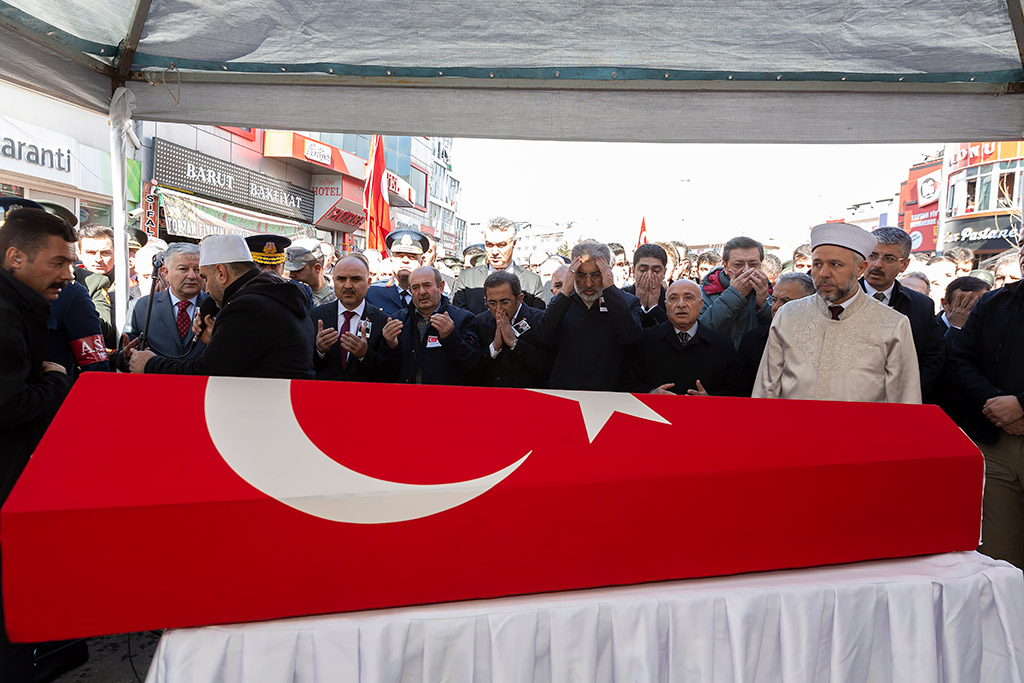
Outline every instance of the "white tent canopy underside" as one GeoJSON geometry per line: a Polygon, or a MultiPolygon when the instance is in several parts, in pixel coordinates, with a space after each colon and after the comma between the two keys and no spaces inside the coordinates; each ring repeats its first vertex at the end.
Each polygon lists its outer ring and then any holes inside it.
{"type": "MultiPolygon", "coordinates": [[[[860,142],[1018,139],[1024,136],[1021,50],[1013,19],[1019,0],[950,0],[944,3],[745,0],[734,2],[632,0],[482,2],[469,0],[406,4],[370,0],[351,6],[299,0],[221,0],[214,2],[155,0],[143,3],[137,49],[121,74],[136,97],[135,118],[306,130],[542,139],[707,142],[860,142]]],[[[125,53],[118,45],[131,35],[137,4],[127,0],[18,0],[0,4],[0,78],[104,112],[125,53]]]]}

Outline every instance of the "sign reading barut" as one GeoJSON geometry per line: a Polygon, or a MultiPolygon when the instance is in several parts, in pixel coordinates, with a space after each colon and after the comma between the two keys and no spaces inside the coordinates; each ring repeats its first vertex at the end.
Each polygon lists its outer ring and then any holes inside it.
{"type": "Polygon", "coordinates": [[[488,424],[497,395],[511,413],[545,415],[543,426],[505,433],[488,448],[437,448],[424,458],[424,449],[380,440],[393,426],[389,411],[369,410],[339,439],[336,422],[322,419],[324,406],[337,392],[331,382],[87,373],[77,381],[0,514],[5,617],[14,640],[33,641],[685,578],[975,549],[980,527],[983,460],[977,448],[936,406],[672,397],[619,393],[375,384],[352,385],[366,405],[439,403],[459,406],[463,424],[488,424]],[[126,446],[100,449],[82,459],[76,447],[97,395],[157,394],[174,404],[187,449],[178,440],[155,438],[143,420],[123,424],[121,443],[146,443],[145,458],[126,446]],[[866,449],[860,441],[836,439],[829,431],[838,411],[852,424],[913,423],[920,429],[891,431],[885,449],[866,449]],[[736,430],[735,414],[759,414],[758,428],[736,430]],[[803,447],[792,447],[792,416],[800,413],[803,447]],[[728,430],[730,441],[725,451],[716,436],[728,430]]]}
{"type": "Polygon", "coordinates": [[[157,138],[154,145],[154,178],[159,184],[243,207],[309,222],[313,220],[313,194],[311,190],[201,153],[157,138]]]}

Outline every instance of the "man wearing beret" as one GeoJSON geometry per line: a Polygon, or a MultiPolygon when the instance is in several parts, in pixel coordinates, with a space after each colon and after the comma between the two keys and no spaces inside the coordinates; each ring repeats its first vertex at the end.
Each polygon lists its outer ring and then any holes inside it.
{"type": "Polygon", "coordinates": [[[754,387],[753,397],[912,403],[921,403],[920,377],[910,322],[906,316],[866,295],[858,284],[867,267],[867,260],[878,240],[870,233],[856,226],[843,223],[826,223],[811,230],[812,276],[817,294],[794,301],[781,308],[773,321],[754,387]]]}
{"type": "Polygon", "coordinates": [[[213,235],[204,239],[200,246],[199,269],[209,294],[220,307],[213,330],[201,355],[193,360],[177,360],[156,356],[152,351],[139,351],[129,348],[126,352],[132,372],[297,379],[313,379],[314,328],[310,318],[311,304],[302,291],[273,272],[261,272],[255,265],[251,254],[243,239],[235,235],[213,235]]]}

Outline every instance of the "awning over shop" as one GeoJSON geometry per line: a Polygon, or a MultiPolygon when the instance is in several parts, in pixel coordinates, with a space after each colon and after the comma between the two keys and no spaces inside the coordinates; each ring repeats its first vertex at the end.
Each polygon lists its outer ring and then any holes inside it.
{"type": "Polygon", "coordinates": [[[279,234],[293,239],[317,236],[316,228],[309,224],[263,214],[223,204],[162,188],[157,188],[164,211],[167,232],[172,235],[197,239],[213,234],[235,234],[245,237],[257,234],[279,234]]]}

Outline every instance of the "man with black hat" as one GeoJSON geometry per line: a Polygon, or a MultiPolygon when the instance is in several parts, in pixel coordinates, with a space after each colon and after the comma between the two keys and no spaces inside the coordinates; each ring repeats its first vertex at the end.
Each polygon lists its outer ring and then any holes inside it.
{"type": "Polygon", "coordinates": [[[273,234],[259,234],[246,237],[245,242],[252,256],[254,262],[261,271],[272,271],[285,278],[285,270],[286,250],[291,244],[291,240],[284,236],[273,234]]]}
{"type": "Polygon", "coordinates": [[[200,357],[190,360],[178,360],[160,357],[150,351],[126,350],[132,372],[297,379],[313,379],[314,330],[310,319],[311,305],[302,291],[272,272],[260,272],[254,265],[251,253],[241,237],[234,235],[213,235],[204,239],[200,246],[199,268],[209,294],[220,307],[210,339],[200,357]]]}
{"type": "Polygon", "coordinates": [[[430,246],[426,236],[416,230],[400,229],[389,233],[385,239],[387,248],[392,255],[391,259],[394,269],[394,276],[385,282],[374,283],[367,291],[366,300],[389,315],[395,316],[401,311],[407,310],[412,300],[412,295],[409,290],[409,277],[412,271],[419,267],[422,263],[423,256],[430,246]]]}
{"type": "Polygon", "coordinates": [[[752,394],[754,398],[783,398],[849,401],[921,403],[921,383],[909,318],[863,293],[858,280],[868,268],[867,260],[878,242],[873,235],[857,226],[843,223],[825,223],[811,229],[812,261],[811,272],[817,294],[793,301],[781,307],[773,321],[752,394]]]}
{"type": "MultiPolygon", "coordinates": [[[[73,383],[62,365],[43,361],[50,305],[73,279],[77,236],[69,223],[39,209],[20,208],[5,212],[5,221],[0,231],[0,346],[6,351],[0,369],[0,442],[3,452],[0,462],[0,505],[5,500],[73,383]]],[[[15,645],[8,641],[0,613],[0,676],[5,681],[29,682],[33,680],[33,647],[27,644],[15,645]]]]}

